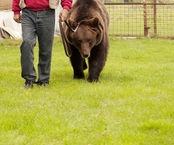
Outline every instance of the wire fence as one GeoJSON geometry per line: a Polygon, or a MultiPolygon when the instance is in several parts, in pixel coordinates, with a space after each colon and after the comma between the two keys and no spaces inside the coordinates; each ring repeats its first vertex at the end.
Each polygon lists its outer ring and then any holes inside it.
{"type": "MultiPolygon", "coordinates": [[[[157,37],[170,38],[174,38],[174,0],[102,0],[105,4],[105,5],[108,10],[110,17],[110,27],[109,34],[111,35],[123,37],[157,37]]],[[[11,7],[11,0],[1,0],[0,3],[0,10],[3,9],[10,9],[11,7]]]]}
{"type": "Polygon", "coordinates": [[[110,17],[110,35],[112,35],[124,37],[153,37],[170,38],[174,38],[174,1],[156,1],[158,0],[140,1],[141,2],[130,0],[125,0],[121,2],[120,0],[114,1],[115,2],[109,1],[105,1],[105,5],[108,10],[110,17]]]}

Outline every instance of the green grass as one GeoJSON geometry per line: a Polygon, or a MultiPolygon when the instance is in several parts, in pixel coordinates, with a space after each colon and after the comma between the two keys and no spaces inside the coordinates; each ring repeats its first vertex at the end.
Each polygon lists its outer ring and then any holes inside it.
{"type": "MultiPolygon", "coordinates": [[[[70,65],[69,60],[65,55],[60,39],[55,38],[52,61],[51,80],[50,84],[47,88],[34,86],[34,89],[23,89],[24,80],[20,76],[20,50],[19,52],[20,41],[12,40],[1,40],[0,43],[0,132],[0,145],[173,145],[174,127],[174,41],[170,40],[150,39],[121,39],[111,38],[110,43],[110,49],[106,65],[101,75],[99,83],[89,83],[85,80],[72,80],[72,69],[70,65]]],[[[35,51],[35,63],[37,66],[37,52],[38,48],[36,46],[35,51]]],[[[87,71],[84,72],[87,76],[87,71]]]]}

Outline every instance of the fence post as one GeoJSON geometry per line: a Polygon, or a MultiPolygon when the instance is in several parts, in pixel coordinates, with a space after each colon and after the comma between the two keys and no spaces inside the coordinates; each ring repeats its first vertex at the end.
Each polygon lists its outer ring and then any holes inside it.
{"type": "Polygon", "coordinates": [[[154,0],[154,34],[156,37],[157,33],[157,22],[156,24],[157,19],[156,8],[156,2],[158,1],[154,0]]]}
{"type": "Polygon", "coordinates": [[[144,16],[144,36],[147,37],[148,35],[148,30],[149,28],[147,26],[147,7],[146,0],[143,0],[144,16]]]}

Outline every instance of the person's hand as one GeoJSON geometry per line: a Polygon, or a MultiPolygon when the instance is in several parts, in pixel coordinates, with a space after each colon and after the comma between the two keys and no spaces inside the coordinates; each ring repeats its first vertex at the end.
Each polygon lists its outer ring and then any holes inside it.
{"type": "Polygon", "coordinates": [[[13,18],[15,22],[16,21],[17,23],[21,23],[21,15],[19,14],[14,14],[13,18]]]}
{"type": "Polygon", "coordinates": [[[62,9],[59,14],[59,18],[62,22],[66,20],[67,16],[69,11],[66,9],[62,9]]]}

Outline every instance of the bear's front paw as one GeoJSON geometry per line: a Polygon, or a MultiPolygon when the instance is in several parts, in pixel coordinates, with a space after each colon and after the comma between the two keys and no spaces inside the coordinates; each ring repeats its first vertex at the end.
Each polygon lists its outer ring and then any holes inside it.
{"type": "Polygon", "coordinates": [[[98,78],[94,78],[88,77],[87,81],[91,83],[94,82],[98,82],[98,78]]]}
{"type": "Polygon", "coordinates": [[[81,74],[74,74],[74,77],[72,78],[77,79],[84,79],[85,77],[83,73],[81,74]]]}

